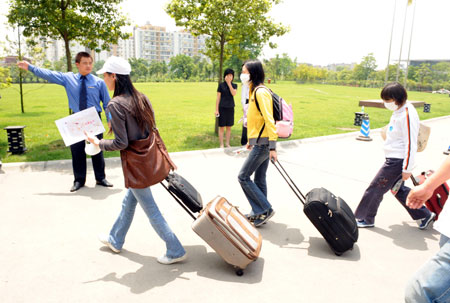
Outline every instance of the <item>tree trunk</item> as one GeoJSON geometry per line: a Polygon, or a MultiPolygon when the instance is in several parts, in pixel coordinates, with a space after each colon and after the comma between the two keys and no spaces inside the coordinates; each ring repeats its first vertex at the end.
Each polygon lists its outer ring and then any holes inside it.
{"type": "Polygon", "coordinates": [[[70,72],[72,71],[71,51],[70,50],[70,42],[67,38],[67,35],[65,35],[64,38],[65,47],[66,59],[67,67],[67,71],[70,72]]]}
{"type": "MultiPolygon", "coordinates": [[[[21,108],[21,112],[24,113],[23,95],[22,78],[22,69],[19,69],[19,84],[20,92],[21,108]]],[[[20,61],[22,60],[21,47],[21,41],[20,28],[18,25],[18,47],[19,45],[18,54],[18,60],[20,61]]]]}
{"type": "MultiPolygon", "coordinates": [[[[66,55],[67,69],[68,72],[71,72],[72,70],[71,54],[70,47],[70,42],[67,38],[67,34],[65,34],[64,39],[66,55]]],[[[69,105],[69,115],[73,114],[72,113],[72,111],[69,105]]]]}
{"type": "MultiPolygon", "coordinates": [[[[223,61],[224,51],[224,47],[225,41],[223,33],[221,36],[220,45],[220,50],[219,67],[218,84],[222,83],[221,82],[223,71],[223,61]]],[[[219,120],[216,116],[215,127],[215,134],[218,135],[218,130],[219,126],[218,125],[218,120],[219,120]]]]}

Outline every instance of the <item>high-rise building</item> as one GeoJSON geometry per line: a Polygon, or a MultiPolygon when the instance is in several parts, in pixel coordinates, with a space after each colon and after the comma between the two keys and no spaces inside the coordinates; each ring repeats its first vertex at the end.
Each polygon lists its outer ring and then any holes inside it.
{"type": "MultiPolygon", "coordinates": [[[[142,58],[148,61],[164,61],[168,63],[172,57],[181,54],[193,57],[194,56],[207,57],[201,53],[205,48],[205,40],[206,36],[195,37],[187,31],[168,32],[165,27],[146,24],[146,25],[134,28],[132,36],[126,40],[119,40],[117,44],[112,46],[109,51],[102,51],[98,53],[92,53],[95,61],[105,60],[112,55],[126,59],[133,58],[142,58]]],[[[62,40],[48,40],[41,45],[46,49],[46,59],[50,61],[57,61],[65,56],[65,47],[62,40]]],[[[87,48],[78,43],[72,42],[70,48],[73,56],[80,51],[91,51],[87,48]]]]}
{"type": "MultiPolygon", "coordinates": [[[[65,45],[63,40],[44,40],[44,39],[40,41],[41,46],[45,49],[45,58],[50,61],[54,62],[59,60],[66,55],[65,45]]],[[[88,49],[80,44],[75,42],[70,42],[70,51],[73,58],[78,52],[83,51],[89,51],[88,49]]]]}
{"type": "Polygon", "coordinates": [[[173,32],[174,48],[174,55],[182,54],[187,55],[192,57],[195,56],[204,56],[202,52],[205,48],[205,36],[200,36],[196,37],[186,31],[173,32]]]}
{"type": "Polygon", "coordinates": [[[148,24],[134,29],[134,34],[132,39],[134,39],[135,51],[135,58],[142,58],[148,61],[164,61],[168,62],[173,55],[173,33],[167,32],[165,27],[155,26],[148,24]]]}

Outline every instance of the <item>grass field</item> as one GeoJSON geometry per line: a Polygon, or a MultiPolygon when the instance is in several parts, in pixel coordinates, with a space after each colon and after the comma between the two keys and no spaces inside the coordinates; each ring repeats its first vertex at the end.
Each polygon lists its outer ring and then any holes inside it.
{"type": "MultiPolygon", "coordinates": [[[[5,126],[26,125],[25,132],[27,152],[21,155],[12,155],[7,152],[7,134],[3,129],[0,135],[0,156],[3,162],[41,161],[61,159],[70,159],[70,149],[65,147],[54,121],[68,115],[68,104],[64,87],[52,84],[26,84],[24,102],[25,114],[21,113],[18,85],[0,91],[0,126],[2,130],[5,126]]],[[[214,114],[217,83],[137,83],[136,87],[150,98],[156,113],[157,124],[169,152],[215,148],[219,146],[218,139],[214,133],[214,114]]],[[[315,84],[297,84],[293,82],[280,82],[269,86],[293,106],[295,118],[294,133],[290,140],[295,139],[321,136],[359,130],[358,127],[353,126],[354,112],[360,111],[359,100],[368,99],[379,99],[380,89],[335,86],[315,84]]],[[[450,98],[446,95],[415,92],[409,92],[409,99],[431,103],[431,113],[423,113],[422,108],[417,108],[421,120],[450,114],[450,98]]],[[[391,112],[385,109],[373,108],[365,108],[370,115],[371,129],[381,127],[388,123],[391,112]]],[[[232,146],[240,145],[241,124],[236,124],[242,115],[240,100],[240,83],[238,83],[239,89],[236,98],[235,125],[232,129],[232,146]]],[[[106,152],[105,157],[119,156],[119,152],[106,152]]],[[[106,138],[113,138],[107,134],[106,138]]]]}

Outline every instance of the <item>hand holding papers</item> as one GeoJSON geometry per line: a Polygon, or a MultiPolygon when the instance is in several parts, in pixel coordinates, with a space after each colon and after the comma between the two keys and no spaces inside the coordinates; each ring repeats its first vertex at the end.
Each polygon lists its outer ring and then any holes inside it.
{"type": "Polygon", "coordinates": [[[90,135],[96,135],[104,132],[105,129],[94,106],[87,109],[61,119],[55,121],[58,129],[63,139],[66,146],[68,146],[86,139],[86,135],[83,133],[85,132],[90,135]]]}

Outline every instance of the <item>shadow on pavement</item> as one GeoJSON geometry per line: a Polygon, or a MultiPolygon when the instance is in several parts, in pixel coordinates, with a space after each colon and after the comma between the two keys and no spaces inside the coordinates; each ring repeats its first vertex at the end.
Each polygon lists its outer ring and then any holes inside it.
{"type": "MultiPolygon", "coordinates": [[[[269,221],[268,223],[262,226],[259,230],[263,237],[263,240],[266,240],[280,247],[289,248],[287,247],[290,243],[296,245],[303,242],[305,238],[301,233],[299,229],[295,228],[290,228],[285,224],[278,223],[273,221],[269,221]]],[[[294,247],[289,247],[290,248],[294,247]]]]}
{"type": "Polygon", "coordinates": [[[356,244],[352,250],[345,253],[341,256],[336,256],[323,238],[315,237],[310,237],[309,242],[304,240],[305,238],[298,228],[288,228],[286,224],[277,223],[273,221],[269,221],[267,224],[262,226],[259,230],[263,236],[263,240],[267,240],[276,245],[282,248],[308,250],[308,255],[319,258],[330,259],[354,261],[358,261],[360,258],[360,250],[356,244]],[[309,247],[307,248],[298,245],[304,243],[309,243],[309,247]],[[268,229],[264,229],[267,225],[268,229]]]}
{"type": "Polygon", "coordinates": [[[389,226],[390,230],[386,230],[376,227],[368,229],[369,230],[392,239],[394,244],[403,248],[410,250],[414,250],[427,251],[429,248],[426,243],[425,239],[430,239],[438,241],[439,237],[438,236],[440,233],[430,227],[426,230],[419,230],[417,226],[411,226],[406,222],[402,222],[402,225],[398,224],[389,226]]]}
{"type": "Polygon", "coordinates": [[[45,196],[47,195],[52,196],[56,196],[67,197],[76,195],[77,196],[85,197],[89,197],[94,200],[103,200],[107,198],[111,195],[113,195],[122,191],[122,189],[106,188],[101,186],[89,187],[85,186],[75,192],[70,192],[70,186],[67,187],[67,192],[60,192],[38,193],[34,195],[40,195],[45,196]]]}
{"type": "Polygon", "coordinates": [[[356,242],[353,249],[348,251],[344,253],[340,256],[335,255],[335,254],[331,249],[323,238],[319,237],[309,237],[309,243],[310,245],[308,249],[308,255],[311,256],[326,259],[340,260],[351,261],[356,261],[360,260],[361,256],[359,248],[356,242]]]}
{"type": "MultiPolygon", "coordinates": [[[[145,256],[130,251],[124,250],[116,257],[125,257],[131,261],[143,265],[136,272],[132,272],[119,276],[114,272],[109,273],[103,277],[96,280],[83,282],[85,283],[102,282],[113,282],[121,284],[129,288],[132,293],[140,294],[150,290],[155,287],[160,287],[168,284],[176,279],[190,280],[190,278],[182,275],[186,273],[197,273],[198,276],[221,281],[249,284],[259,283],[262,279],[262,275],[264,264],[264,259],[259,259],[245,268],[243,276],[237,276],[233,267],[225,262],[221,257],[214,252],[207,252],[205,246],[195,245],[197,246],[185,246],[189,258],[185,261],[171,265],[158,264],[155,257],[145,256]]],[[[113,253],[107,248],[103,246],[100,250],[106,253],[113,253]]]]}

